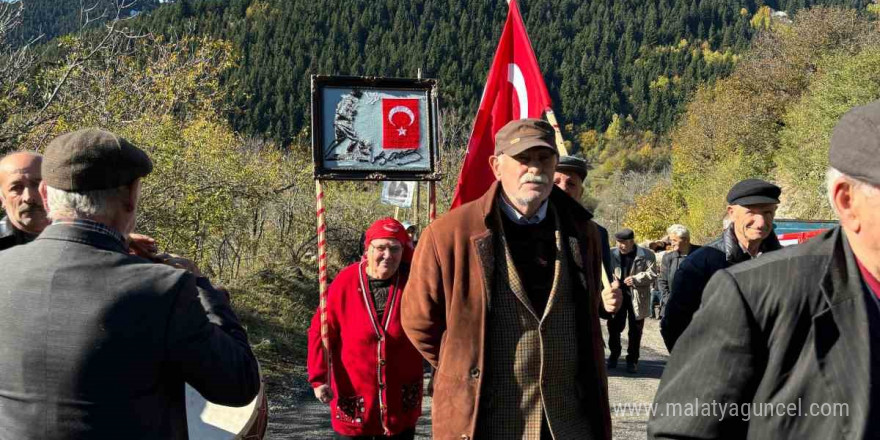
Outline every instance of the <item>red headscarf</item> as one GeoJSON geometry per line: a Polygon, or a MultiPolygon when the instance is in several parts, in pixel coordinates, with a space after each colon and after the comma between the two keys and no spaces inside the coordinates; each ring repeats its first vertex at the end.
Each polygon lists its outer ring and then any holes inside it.
{"type": "Polygon", "coordinates": [[[366,253],[372,241],[378,239],[395,239],[399,241],[403,247],[402,263],[410,263],[412,259],[414,248],[411,239],[402,224],[393,218],[387,217],[376,221],[365,231],[365,240],[364,245],[365,253],[364,257],[366,257],[366,253]]]}

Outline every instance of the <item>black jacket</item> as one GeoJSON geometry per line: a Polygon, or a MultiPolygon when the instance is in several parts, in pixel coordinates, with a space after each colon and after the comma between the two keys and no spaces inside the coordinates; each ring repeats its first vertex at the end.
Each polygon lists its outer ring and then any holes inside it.
{"type": "MultiPolygon", "coordinates": [[[[736,238],[732,224],[722,234],[720,238],[690,254],[680,265],[671,288],[670,294],[661,324],[661,334],[667,347],[671,351],[677,340],[689,325],[694,314],[700,306],[703,291],[712,275],[717,271],[751,259],[750,255],[742,250],[736,238]]],[[[781,246],[775,233],[771,233],[760,245],[760,252],[764,253],[779,250],[781,246]]]]}
{"type": "Polygon", "coordinates": [[[72,440],[77,439],[187,439],[184,381],[190,384],[208,400],[224,405],[243,406],[257,395],[260,385],[257,363],[249,346],[246,333],[233,312],[225,294],[212,287],[206,278],[196,278],[190,273],[127,254],[122,243],[105,234],[71,225],[51,225],[33,242],[0,253],[0,439],[72,440]]]}
{"type": "MultiPolygon", "coordinates": [[[[670,295],[671,287],[674,281],[676,273],[681,263],[688,255],[682,256],[679,251],[672,251],[664,254],[661,261],[661,267],[657,283],[658,290],[661,292],[661,303],[662,307],[660,317],[664,316],[666,304],[670,295]]],[[[701,246],[690,244],[689,255],[697,251],[701,246]]]]}
{"type": "Polygon", "coordinates": [[[703,305],[673,351],[655,397],[657,411],[648,424],[649,439],[858,439],[879,438],[875,427],[870,427],[871,388],[877,384],[880,365],[871,360],[872,342],[879,341],[876,326],[869,325],[869,317],[878,312],[875,298],[866,292],[850,246],[840,228],[835,228],[807,242],[716,273],[706,288],[703,305]],[[713,403],[729,405],[723,418],[718,410],[700,415],[700,409],[713,403]],[[682,414],[686,404],[700,403],[696,413],[682,414]],[[731,414],[733,404],[741,415],[744,408],[750,411],[749,420],[731,414]]]}
{"type": "Polygon", "coordinates": [[[6,216],[0,219],[0,251],[11,248],[11,247],[27,243],[34,240],[36,236],[28,234],[16,229],[11,223],[6,216]]]}

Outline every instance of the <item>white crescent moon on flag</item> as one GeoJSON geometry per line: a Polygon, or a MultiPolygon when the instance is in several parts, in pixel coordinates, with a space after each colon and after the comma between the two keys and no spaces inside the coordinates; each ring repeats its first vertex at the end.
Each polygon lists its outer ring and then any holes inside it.
{"type": "Polygon", "coordinates": [[[410,117],[410,123],[407,125],[412,125],[415,121],[415,116],[411,109],[407,108],[408,107],[398,105],[398,106],[393,107],[390,111],[388,115],[388,121],[394,126],[393,120],[393,116],[398,113],[403,113],[410,117]]]}
{"type": "Polygon", "coordinates": [[[514,63],[510,63],[508,66],[508,79],[516,91],[518,99],[520,112],[519,120],[528,118],[528,92],[525,81],[524,75],[518,65],[514,63]]]}

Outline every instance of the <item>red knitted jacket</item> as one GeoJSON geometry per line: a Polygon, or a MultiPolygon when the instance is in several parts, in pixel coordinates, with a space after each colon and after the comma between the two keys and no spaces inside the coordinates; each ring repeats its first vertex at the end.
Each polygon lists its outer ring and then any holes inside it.
{"type": "MultiPolygon", "coordinates": [[[[415,426],[421,412],[423,365],[422,357],[411,344],[400,325],[400,300],[409,273],[401,267],[391,286],[384,315],[377,318],[365,271],[365,263],[356,263],[342,270],[329,287],[327,307],[328,336],[331,354],[332,389],[335,397],[330,403],[333,430],[344,436],[394,435],[415,426]]],[[[321,342],[319,309],[313,319],[309,332],[309,347],[308,368],[309,380],[313,387],[327,383],[328,369],[321,342]]]]}

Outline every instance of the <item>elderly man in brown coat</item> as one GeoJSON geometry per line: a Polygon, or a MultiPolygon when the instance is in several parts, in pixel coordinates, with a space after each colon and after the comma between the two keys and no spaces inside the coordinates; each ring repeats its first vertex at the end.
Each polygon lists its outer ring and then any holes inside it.
{"type": "Polygon", "coordinates": [[[621,304],[621,293],[616,282],[602,291],[600,286],[601,254],[598,231],[588,212],[553,184],[553,175],[558,158],[552,126],[538,118],[513,121],[497,132],[495,151],[489,162],[497,180],[481,198],[455,209],[429,226],[422,235],[402,302],[402,326],[415,346],[436,369],[433,402],[433,434],[436,439],[609,439],[611,435],[607,383],[599,318],[600,307],[613,314],[621,304]]]}

